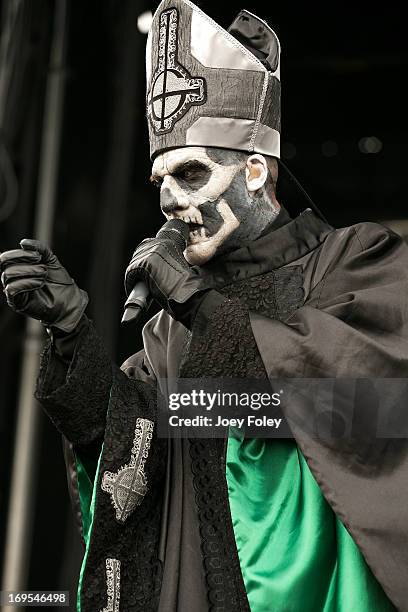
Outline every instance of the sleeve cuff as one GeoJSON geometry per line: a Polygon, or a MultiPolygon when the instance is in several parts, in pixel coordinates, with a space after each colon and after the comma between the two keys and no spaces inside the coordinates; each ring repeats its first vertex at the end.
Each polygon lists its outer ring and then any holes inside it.
{"type": "Polygon", "coordinates": [[[112,363],[102,342],[88,318],[85,327],[79,336],[69,367],[56,357],[54,348],[51,341],[47,344],[41,358],[40,369],[35,396],[42,405],[55,426],[67,439],[75,444],[87,444],[103,436],[105,425],[106,414],[112,382],[112,363]]]}

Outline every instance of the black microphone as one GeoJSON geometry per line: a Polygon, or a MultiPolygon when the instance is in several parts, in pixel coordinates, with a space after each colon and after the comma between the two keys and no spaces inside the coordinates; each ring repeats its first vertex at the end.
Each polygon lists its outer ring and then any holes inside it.
{"type": "MultiPolygon", "coordinates": [[[[152,301],[150,297],[148,288],[144,281],[138,281],[135,285],[124,305],[124,312],[121,323],[128,323],[138,320],[142,313],[148,309],[152,301]]],[[[179,248],[181,253],[186,249],[189,232],[189,225],[180,219],[169,219],[160,229],[156,235],[157,238],[164,238],[172,241],[179,248]]]]}

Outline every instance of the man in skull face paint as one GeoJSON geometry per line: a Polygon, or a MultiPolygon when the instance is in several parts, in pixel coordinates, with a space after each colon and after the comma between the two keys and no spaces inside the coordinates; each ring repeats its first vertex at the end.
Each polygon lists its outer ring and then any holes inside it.
{"type": "MultiPolygon", "coordinates": [[[[10,307],[44,322],[52,336],[43,355],[36,395],[63,436],[72,498],[86,550],[79,583],[78,611],[241,612],[330,612],[408,610],[408,535],[407,440],[313,438],[296,426],[296,406],[282,406],[285,417],[293,423],[293,439],[162,439],[157,436],[157,385],[164,396],[169,394],[168,380],[178,378],[337,378],[405,377],[408,366],[408,258],[406,245],[392,232],[372,222],[335,230],[309,209],[292,220],[275,197],[280,125],[280,45],[275,34],[262,20],[243,10],[226,32],[188,0],[163,0],[156,12],[147,44],[147,109],[153,165],[152,181],[160,187],[160,205],[167,219],[181,219],[190,226],[184,257],[178,242],[165,233],[140,243],[126,271],[127,294],[141,277],[162,309],[143,329],[144,350],[129,358],[120,369],[112,364],[91,322],[83,314],[88,300],[47,247],[36,241],[23,240],[20,249],[1,254],[2,280],[10,307]]],[[[369,430],[371,407],[363,403],[358,425],[369,430]]],[[[304,407],[310,420],[319,416],[312,401],[304,407]]]]}
{"type": "Polygon", "coordinates": [[[189,223],[190,231],[188,243],[184,256],[190,265],[203,265],[211,258],[235,249],[247,242],[258,238],[267,225],[271,224],[278,214],[280,207],[275,197],[274,182],[276,183],[277,163],[275,159],[270,159],[269,164],[263,155],[253,155],[214,148],[190,147],[170,150],[161,154],[155,159],[152,170],[151,181],[160,188],[160,204],[163,212],[167,218],[179,218],[189,223]],[[272,171],[275,176],[272,180],[272,171]]]}

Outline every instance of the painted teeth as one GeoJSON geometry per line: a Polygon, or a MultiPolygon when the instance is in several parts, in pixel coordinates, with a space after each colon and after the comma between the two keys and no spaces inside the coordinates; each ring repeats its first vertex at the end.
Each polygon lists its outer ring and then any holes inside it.
{"type": "MultiPolygon", "coordinates": [[[[205,238],[205,230],[204,226],[200,225],[200,227],[198,227],[190,228],[189,232],[191,237],[199,238],[200,237],[205,238]]],[[[199,224],[194,223],[194,225],[198,225],[199,224]]]]}

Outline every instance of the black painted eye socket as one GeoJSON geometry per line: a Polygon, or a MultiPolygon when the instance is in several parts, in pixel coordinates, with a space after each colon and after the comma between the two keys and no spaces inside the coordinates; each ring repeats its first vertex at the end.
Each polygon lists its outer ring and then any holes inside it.
{"type": "Polygon", "coordinates": [[[188,180],[186,181],[193,179],[200,173],[200,169],[186,169],[182,171],[177,175],[180,179],[184,180],[188,180]]]}
{"type": "Polygon", "coordinates": [[[210,170],[204,164],[193,162],[189,162],[175,172],[173,176],[177,179],[190,184],[191,186],[195,186],[199,185],[204,184],[208,181],[210,170]]]}

